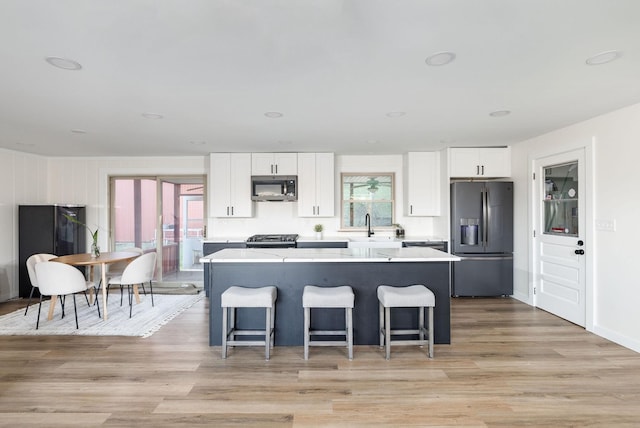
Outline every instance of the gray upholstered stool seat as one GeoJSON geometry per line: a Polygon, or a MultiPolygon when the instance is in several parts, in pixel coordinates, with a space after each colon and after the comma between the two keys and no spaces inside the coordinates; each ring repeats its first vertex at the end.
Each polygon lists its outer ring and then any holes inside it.
{"type": "Polygon", "coordinates": [[[386,346],[386,358],[390,360],[390,353],[391,345],[428,345],[428,357],[433,359],[434,328],[433,318],[433,310],[435,306],[435,296],[433,292],[423,285],[413,285],[405,287],[399,287],[380,285],[377,290],[379,306],[380,346],[386,346]],[[392,329],[390,323],[390,309],[399,307],[418,307],[418,329],[392,329]],[[392,335],[418,335],[417,339],[394,340],[390,339],[392,335]],[[424,307],[428,308],[428,329],[425,328],[424,307]],[[425,333],[429,337],[425,341],[425,333]]]}
{"type": "Polygon", "coordinates": [[[275,286],[269,286],[257,288],[252,288],[236,286],[232,286],[223,292],[221,296],[222,318],[222,358],[227,358],[227,348],[230,346],[265,346],[265,357],[268,361],[270,357],[270,349],[274,344],[275,308],[275,303],[277,296],[277,290],[275,286]],[[265,326],[264,330],[258,330],[240,329],[236,328],[235,323],[236,308],[266,308],[265,326]],[[236,336],[261,336],[264,335],[264,340],[237,340],[236,336]],[[227,311],[230,307],[231,311],[227,311]]]}
{"type": "Polygon", "coordinates": [[[352,288],[349,286],[327,287],[322,287],[307,285],[303,291],[304,325],[304,358],[308,360],[309,346],[339,346],[346,345],[348,350],[348,359],[353,359],[353,323],[352,314],[355,298],[352,288]],[[311,308],[345,308],[345,330],[311,330],[311,308]],[[343,341],[315,340],[311,341],[311,335],[323,336],[344,335],[346,339],[343,341]]]}

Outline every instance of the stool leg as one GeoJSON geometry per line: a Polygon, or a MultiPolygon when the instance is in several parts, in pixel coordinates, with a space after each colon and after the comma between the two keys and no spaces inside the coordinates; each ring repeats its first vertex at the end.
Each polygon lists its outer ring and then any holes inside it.
{"type": "Polygon", "coordinates": [[[234,340],[236,339],[235,334],[235,325],[236,309],[235,307],[231,307],[229,313],[229,328],[228,333],[227,333],[230,340],[234,340]]]}
{"type": "Polygon", "coordinates": [[[227,354],[227,323],[228,311],[227,307],[223,307],[222,310],[222,350],[221,348],[222,354],[222,358],[226,360],[227,354]]]}
{"type": "Polygon", "coordinates": [[[305,306],[304,311],[304,359],[307,360],[309,352],[310,330],[310,308],[305,306]]]}
{"type": "Polygon", "coordinates": [[[353,327],[352,312],[352,308],[346,308],[346,330],[348,346],[348,356],[349,360],[353,360],[353,327]]]}
{"type": "Polygon", "coordinates": [[[275,302],[273,306],[271,309],[271,316],[270,329],[271,327],[270,336],[270,345],[273,349],[275,341],[275,313],[276,309],[275,302]]]}
{"type": "Polygon", "coordinates": [[[428,337],[428,352],[429,358],[433,358],[434,338],[434,308],[429,306],[428,311],[429,324],[428,337]]]}
{"type": "Polygon", "coordinates": [[[266,310],[265,327],[265,359],[269,361],[270,355],[270,350],[271,338],[270,340],[271,332],[271,308],[267,306],[266,310]]]}
{"type": "Polygon", "coordinates": [[[391,336],[390,313],[390,307],[386,307],[384,308],[385,316],[384,314],[385,324],[385,331],[386,353],[386,359],[388,360],[390,359],[391,343],[391,336]]]}
{"type": "Polygon", "coordinates": [[[419,340],[424,340],[425,325],[424,308],[425,307],[419,307],[418,310],[419,314],[418,315],[419,324],[418,328],[419,332],[419,340]]]}
{"type": "Polygon", "coordinates": [[[379,335],[380,347],[384,347],[384,314],[383,307],[381,302],[379,302],[379,335]]]}

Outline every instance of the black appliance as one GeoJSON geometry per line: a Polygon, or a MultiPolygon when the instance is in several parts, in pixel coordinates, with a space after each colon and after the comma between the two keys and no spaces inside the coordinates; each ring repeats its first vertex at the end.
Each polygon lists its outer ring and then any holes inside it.
{"type": "Polygon", "coordinates": [[[452,296],[504,296],[513,294],[513,182],[456,182],[451,184],[451,253],[460,257],[461,261],[452,263],[453,279],[452,296]]]}
{"type": "Polygon", "coordinates": [[[19,296],[28,298],[32,288],[26,267],[26,259],[35,253],[47,253],[59,256],[86,252],[86,227],[68,220],[65,215],[72,217],[85,224],[85,207],[76,205],[19,205],[19,296]]]}
{"type": "Polygon", "coordinates": [[[267,235],[253,235],[246,240],[246,244],[247,248],[295,248],[298,235],[296,234],[271,234],[267,235]]]}
{"type": "Polygon", "coordinates": [[[251,176],[251,199],[254,201],[297,201],[297,176],[251,176]]]}

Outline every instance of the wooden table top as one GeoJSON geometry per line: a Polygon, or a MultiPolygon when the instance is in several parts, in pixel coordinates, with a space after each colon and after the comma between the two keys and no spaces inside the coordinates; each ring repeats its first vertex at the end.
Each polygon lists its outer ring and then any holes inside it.
{"type": "Polygon", "coordinates": [[[51,261],[64,263],[77,266],[87,266],[92,265],[119,262],[117,261],[131,260],[137,258],[140,254],[133,252],[128,252],[107,252],[101,253],[99,257],[92,257],[90,253],[72,254],[58,257],[50,260],[51,261]]]}

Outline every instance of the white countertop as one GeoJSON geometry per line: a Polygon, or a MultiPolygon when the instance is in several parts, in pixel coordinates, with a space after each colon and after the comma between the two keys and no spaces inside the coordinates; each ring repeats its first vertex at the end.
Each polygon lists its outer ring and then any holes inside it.
{"type": "MultiPolygon", "coordinates": [[[[433,236],[416,236],[394,237],[379,235],[374,235],[373,238],[387,239],[391,242],[439,242],[446,241],[446,239],[433,236]]],[[[364,238],[366,235],[355,235],[353,236],[323,236],[322,238],[318,238],[311,236],[299,236],[297,241],[302,242],[350,242],[353,238],[358,239],[364,238]]],[[[219,243],[246,242],[247,237],[210,237],[202,239],[204,243],[219,243]]]]}
{"type": "Polygon", "coordinates": [[[460,261],[459,257],[427,247],[410,247],[408,248],[321,248],[317,249],[313,248],[307,249],[302,248],[264,249],[255,248],[247,249],[225,249],[201,258],[200,261],[204,263],[218,263],[293,262],[441,262],[460,261]]]}

